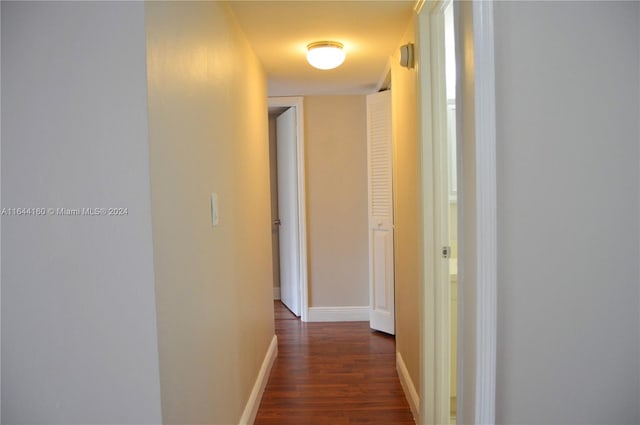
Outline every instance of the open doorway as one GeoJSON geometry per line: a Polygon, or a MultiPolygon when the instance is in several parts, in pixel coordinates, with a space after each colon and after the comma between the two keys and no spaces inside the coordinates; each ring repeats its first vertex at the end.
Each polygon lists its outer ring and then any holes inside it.
{"type": "MultiPolygon", "coordinates": [[[[299,244],[298,248],[307,250],[299,253],[302,263],[299,270],[309,274],[300,278],[301,310],[299,314],[303,321],[369,321],[368,243],[367,180],[367,95],[351,95],[309,96],[304,98],[304,143],[299,142],[297,156],[302,164],[297,167],[305,182],[295,187],[285,184],[284,190],[297,190],[300,207],[305,207],[298,220],[301,235],[307,234],[308,240],[299,244]]],[[[270,104],[273,145],[277,144],[278,122],[291,112],[292,99],[299,99],[299,106],[295,105],[296,113],[302,106],[302,98],[270,98],[270,104]]],[[[281,270],[275,277],[276,284],[275,295],[288,305],[283,296],[283,265],[286,259],[281,257],[282,245],[273,256],[281,255],[274,267],[281,270]]],[[[281,211],[276,211],[276,199],[273,204],[273,235],[282,240],[282,228],[285,224],[281,211]]],[[[271,148],[278,169],[282,165],[275,146],[271,148]]],[[[277,181],[277,173],[272,172],[272,181],[277,181]]]]}
{"type": "Polygon", "coordinates": [[[450,300],[449,322],[450,352],[450,424],[457,424],[457,392],[458,334],[457,330],[458,326],[458,230],[457,157],[456,124],[456,72],[455,49],[455,34],[453,10],[453,3],[449,2],[444,11],[445,74],[447,108],[446,117],[447,182],[448,212],[447,216],[449,249],[449,275],[447,280],[450,286],[449,296],[450,300]]]}
{"type": "Polygon", "coordinates": [[[286,108],[269,108],[269,149],[270,171],[271,216],[272,228],[272,258],[273,280],[273,299],[279,301],[281,298],[280,276],[279,231],[279,226],[280,222],[278,204],[277,165],[276,117],[286,110],[286,108]]]}
{"type": "Polygon", "coordinates": [[[269,103],[269,133],[270,155],[271,189],[272,244],[274,290],[274,299],[278,300],[297,317],[301,317],[303,321],[307,321],[306,234],[304,180],[304,161],[302,121],[302,98],[270,98],[269,103]]]}
{"type": "Polygon", "coordinates": [[[420,108],[422,113],[421,141],[425,174],[437,176],[433,181],[423,180],[424,216],[425,288],[423,294],[423,356],[421,384],[422,393],[434,395],[421,404],[421,419],[427,423],[447,423],[451,421],[451,404],[456,405],[455,418],[458,423],[495,423],[496,260],[497,244],[496,223],[495,108],[493,34],[493,11],[491,2],[433,2],[418,11],[419,53],[423,66],[419,75],[420,108]],[[447,160],[448,142],[447,110],[455,106],[456,149],[457,181],[455,204],[449,200],[448,172],[442,170],[452,159],[447,160]],[[455,103],[448,102],[446,78],[446,44],[455,35],[456,84],[455,103]],[[448,3],[452,4],[454,29],[447,37],[446,16],[448,3]],[[442,225],[443,221],[458,222],[454,244],[448,227],[442,225]],[[460,280],[460,287],[451,284],[452,270],[460,280]],[[452,291],[457,312],[452,309],[452,291]],[[453,206],[457,217],[451,218],[453,206]],[[451,333],[452,328],[457,331],[457,335],[451,333]]]}
{"type": "Polygon", "coordinates": [[[422,380],[423,392],[433,393],[434,397],[423,406],[422,417],[428,423],[457,423],[458,389],[458,265],[458,213],[456,115],[456,64],[453,1],[441,2],[420,14],[420,54],[425,71],[421,75],[421,103],[425,121],[422,128],[423,162],[423,196],[425,216],[425,235],[424,239],[425,261],[425,317],[431,318],[426,327],[432,329],[423,343],[425,375],[422,380]]]}

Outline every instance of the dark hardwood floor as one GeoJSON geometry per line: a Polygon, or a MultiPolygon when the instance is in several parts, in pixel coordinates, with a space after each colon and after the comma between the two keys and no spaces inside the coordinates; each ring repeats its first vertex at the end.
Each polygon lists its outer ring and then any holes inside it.
{"type": "Polygon", "coordinates": [[[368,322],[304,323],[298,319],[279,302],[275,302],[276,332],[278,339],[278,356],[275,362],[255,421],[255,425],[337,425],[368,424],[413,425],[414,421],[397,376],[395,365],[395,341],[394,337],[370,330],[368,322]]]}

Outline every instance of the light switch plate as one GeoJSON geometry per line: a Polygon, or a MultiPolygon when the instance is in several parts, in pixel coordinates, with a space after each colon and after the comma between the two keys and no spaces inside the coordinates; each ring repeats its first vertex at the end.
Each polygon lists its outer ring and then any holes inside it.
{"type": "Polygon", "coordinates": [[[218,195],[216,193],[212,193],[211,196],[211,215],[212,227],[216,227],[219,223],[218,199],[218,195]]]}

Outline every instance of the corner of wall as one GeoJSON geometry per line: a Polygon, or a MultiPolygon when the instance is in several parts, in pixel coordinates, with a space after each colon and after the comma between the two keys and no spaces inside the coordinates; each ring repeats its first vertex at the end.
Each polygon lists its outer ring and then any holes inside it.
{"type": "MultiPolygon", "coordinates": [[[[393,167],[393,181],[395,233],[394,238],[395,262],[394,268],[396,291],[396,325],[397,351],[401,354],[407,370],[413,382],[419,382],[420,358],[419,332],[420,302],[420,293],[422,270],[420,251],[420,243],[418,237],[421,224],[420,211],[420,176],[417,98],[417,80],[416,69],[407,69],[399,65],[399,49],[395,50],[391,64],[393,149],[394,162],[393,167]]],[[[415,15],[408,24],[405,34],[399,42],[398,47],[407,43],[416,43],[415,15]]]]}
{"type": "Polygon", "coordinates": [[[419,419],[420,405],[420,399],[414,383],[411,378],[400,352],[396,352],[396,367],[401,385],[404,393],[412,412],[413,417],[415,422],[418,423],[419,419]]]}
{"type": "Polygon", "coordinates": [[[250,395],[245,406],[244,410],[239,422],[240,425],[252,425],[254,422],[260,405],[261,399],[268,381],[271,370],[278,353],[277,335],[274,335],[262,363],[250,395]]]}

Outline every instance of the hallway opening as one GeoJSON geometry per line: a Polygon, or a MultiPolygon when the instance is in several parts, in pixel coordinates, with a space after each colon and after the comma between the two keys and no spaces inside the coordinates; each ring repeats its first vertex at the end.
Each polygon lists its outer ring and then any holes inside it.
{"type": "Polygon", "coordinates": [[[383,333],[370,330],[368,322],[342,322],[318,323],[302,322],[277,300],[274,304],[276,334],[278,338],[278,356],[273,366],[255,421],[255,425],[267,425],[308,424],[312,425],[368,423],[403,425],[414,425],[414,420],[396,373],[395,364],[395,337],[383,333]]]}

